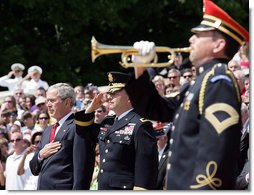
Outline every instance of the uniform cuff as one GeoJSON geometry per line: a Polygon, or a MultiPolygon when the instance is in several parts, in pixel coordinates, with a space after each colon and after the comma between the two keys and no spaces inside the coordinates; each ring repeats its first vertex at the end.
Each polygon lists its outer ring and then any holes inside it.
{"type": "Polygon", "coordinates": [[[90,113],[85,113],[85,112],[83,109],[82,111],[76,112],[75,115],[75,124],[82,127],[88,126],[94,123],[94,112],[90,113]]]}

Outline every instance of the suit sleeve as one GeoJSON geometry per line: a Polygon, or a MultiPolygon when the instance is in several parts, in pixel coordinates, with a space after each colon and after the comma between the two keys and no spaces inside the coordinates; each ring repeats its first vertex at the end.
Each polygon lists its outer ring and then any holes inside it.
{"type": "Polygon", "coordinates": [[[158,172],[158,157],[157,144],[156,139],[153,134],[152,125],[150,122],[144,122],[139,128],[136,135],[135,140],[135,148],[136,152],[135,163],[135,175],[134,182],[135,180],[134,189],[146,189],[151,190],[156,188],[156,184],[158,172]]]}
{"type": "Polygon", "coordinates": [[[247,174],[250,174],[250,164],[248,160],[245,164],[241,173],[237,178],[236,185],[236,190],[244,190],[248,188],[249,184],[249,182],[247,182],[246,177],[247,174]]]}

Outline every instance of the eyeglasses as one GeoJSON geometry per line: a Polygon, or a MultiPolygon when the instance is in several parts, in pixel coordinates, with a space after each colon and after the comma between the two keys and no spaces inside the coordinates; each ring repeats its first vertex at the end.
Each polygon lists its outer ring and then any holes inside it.
{"type": "Polygon", "coordinates": [[[176,79],[178,77],[176,76],[172,76],[167,78],[171,79],[176,79]]]}
{"type": "Polygon", "coordinates": [[[48,120],[50,118],[46,117],[41,117],[38,119],[42,120],[45,119],[43,120],[48,120]]]}
{"type": "Polygon", "coordinates": [[[11,101],[10,101],[7,100],[3,102],[7,103],[12,103],[12,101],[11,101]]]}
{"type": "Polygon", "coordinates": [[[190,78],[192,77],[192,75],[185,75],[182,77],[187,78],[187,77],[190,78]]]}
{"type": "Polygon", "coordinates": [[[19,138],[18,138],[16,139],[10,140],[11,143],[18,142],[19,142],[23,139],[19,138]]]}

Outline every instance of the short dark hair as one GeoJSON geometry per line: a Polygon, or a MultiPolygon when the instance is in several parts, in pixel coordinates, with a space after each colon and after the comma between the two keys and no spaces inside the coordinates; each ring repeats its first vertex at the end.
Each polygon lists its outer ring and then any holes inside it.
{"type": "Polygon", "coordinates": [[[105,112],[107,111],[106,106],[102,105],[100,107],[104,113],[105,112]]]}
{"type": "Polygon", "coordinates": [[[225,50],[225,55],[229,58],[227,59],[232,59],[236,53],[237,53],[240,48],[240,46],[238,42],[234,39],[228,35],[218,30],[215,30],[214,33],[214,38],[221,38],[221,37],[225,39],[226,43],[225,50]]]}
{"type": "Polygon", "coordinates": [[[31,137],[31,142],[33,145],[36,137],[37,136],[39,135],[39,136],[43,134],[43,132],[41,131],[37,131],[33,133],[31,137]]]}
{"type": "Polygon", "coordinates": [[[33,116],[31,112],[29,111],[25,111],[22,115],[21,119],[22,117],[22,121],[23,121],[28,118],[33,118],[33,116]]]}

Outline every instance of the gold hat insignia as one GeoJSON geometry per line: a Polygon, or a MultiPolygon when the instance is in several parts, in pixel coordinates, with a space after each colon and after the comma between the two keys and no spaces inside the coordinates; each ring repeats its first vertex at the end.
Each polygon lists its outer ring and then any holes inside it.
{"type": "Polygon", "coordinates": [[[111,73],[110,74],[109,72],[108,77],[109,82],[113,82],[113,77],[111,73]]]}

